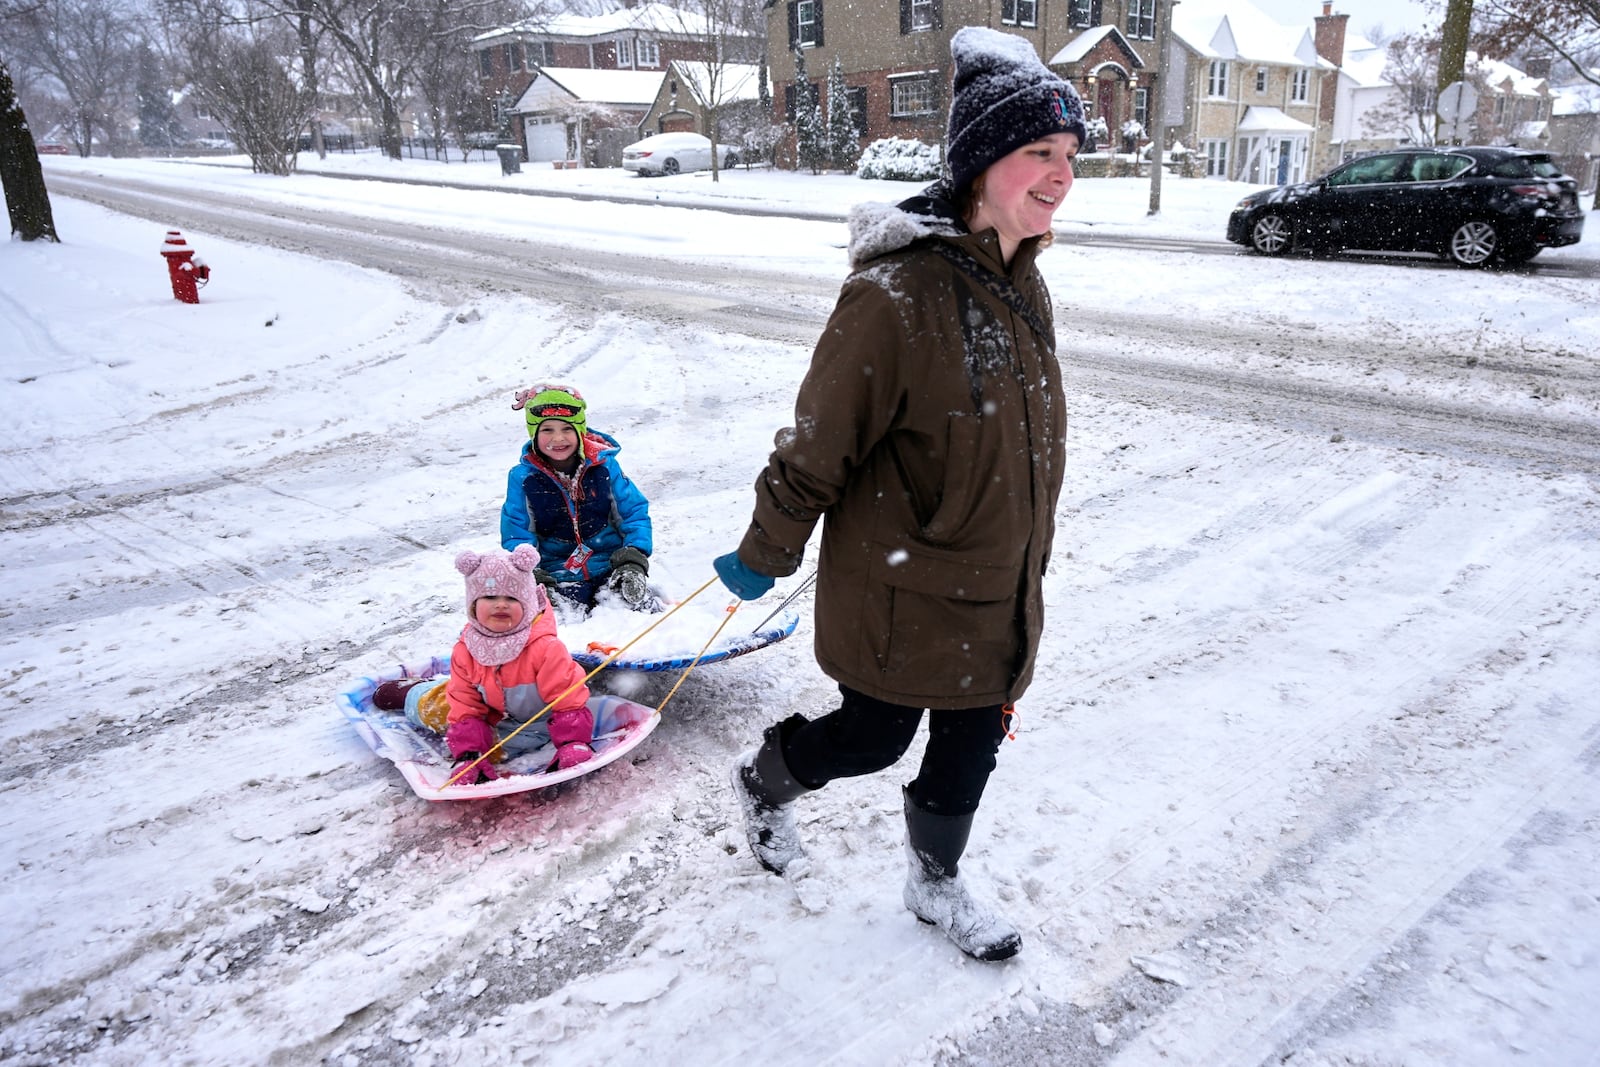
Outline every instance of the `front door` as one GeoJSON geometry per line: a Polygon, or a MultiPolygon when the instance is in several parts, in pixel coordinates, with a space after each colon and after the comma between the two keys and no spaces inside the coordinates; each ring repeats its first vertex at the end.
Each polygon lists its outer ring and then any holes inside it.
{"type": "Polygon", "coordinates": [[[1290,177],[1290,171],[1294,147],[1293,141],[1286,139],[1279,141],[1276,184],[1281,186],[1289,183],[1290,177]]]}

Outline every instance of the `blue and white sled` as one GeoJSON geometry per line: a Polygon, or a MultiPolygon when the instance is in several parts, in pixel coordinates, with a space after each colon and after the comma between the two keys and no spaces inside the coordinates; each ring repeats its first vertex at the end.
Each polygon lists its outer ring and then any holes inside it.
{"type": "MultiPolygon", "coordinates": [[[[663,637],[651,636],[608,665],[608,669],[647,672],[666,672],[725,661],[760,649],[783,640],[795,632],[800,617],[795,611],[786,609],[778,613],[758,631],[731,635],[724,633],[702,654],[683,649],[683,639],[676,633],[663,637]]],[[[593,670],[606,660],[609,650],[602,642],[594,642],[581,650],[573,646],[571,653],[574,660],[587,670],[593,670]]],[[[563,627],[563,638],[572,646],[577,645],[578,627],[563,627]]],[[[698,632],[712,632],[718,619],[713,613],[698,632]]],[[[635,615],[630,621],[635,623],[640,616],[635,615]]]]}

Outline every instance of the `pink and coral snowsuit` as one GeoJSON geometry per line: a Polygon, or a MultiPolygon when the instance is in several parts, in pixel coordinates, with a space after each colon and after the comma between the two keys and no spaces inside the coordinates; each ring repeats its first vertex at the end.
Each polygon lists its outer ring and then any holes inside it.
{"type": "Polygon", "coordinates": [[[574,742],[588,743],[593,737],[593,714],[586,705],[590,692],[583,683],[584,673],[557,634],[554,614],[543,595],[537,595],[538,614],[532,620],[526,644],[516,657],[499,666],[488,666],[475,659],[467,645],[465,630],[452,651],[451,672],[446,691],[449,702],[449,725],[474,717],[493,727],[504,718],[520,724],[534,717],[551,701],[561,697],[548,715],[548,730],[552,743],[559,749],[574,742]]]}

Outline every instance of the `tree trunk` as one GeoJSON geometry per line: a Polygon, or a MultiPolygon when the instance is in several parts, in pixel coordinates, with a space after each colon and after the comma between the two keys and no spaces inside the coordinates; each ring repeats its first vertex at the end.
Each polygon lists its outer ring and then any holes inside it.
{"type": "Polygon", "coordinates": [[[320,89],[315,41],[311,20],[311,11],[309,0],[297,0],[298,15],[296,29],[303,70],[303,86],[313,102],[313,116],[310,123],[311,147],[317,154],[319,159],[326,159],[326,150],[320,116],[320,89]]]}
{"type": "Polygon", "coordinates": [[[16,97],[12,80],[4,60],[0,60],[0,182],[4,187],[12,231],[25,241],[44,240],[60,242],[55,230],[50,202],[35,144],[20,103],[16,97]]]}
{"type": "MultiPolygon", "coordinates": [[[[1447,0],[1446,11],[1441,29],[1440,53],[1436,86],[1435,100],[1454,82],[1463,80],[1465,76],[1465,60],[1468,49],[1473,0],[1447,0]]],[[[1435,143],[1443,143],[1444,122],[1435,116],[1435,143]]]]}

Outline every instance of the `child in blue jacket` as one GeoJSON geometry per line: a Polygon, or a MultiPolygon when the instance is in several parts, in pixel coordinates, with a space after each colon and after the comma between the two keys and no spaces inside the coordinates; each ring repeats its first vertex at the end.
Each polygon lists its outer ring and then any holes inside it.
{"type": "Polygon", "coordinates": [[[656,606],[646,584],[653,534],[646,498],[622,470],[616,458],[620,445],[610,435],[586,428],[586,402],[576,389],[556,384],[543,384],[517,392],[513,409],[524,410],[530,438],[517,465],[510,470],[501,520],[502,546],[509,552],[523,542],[536,546],[543,560],[537,576],[551,591],[588,610],[602,589],[613,589],[632,609],[651,610],[656,606]]]}

